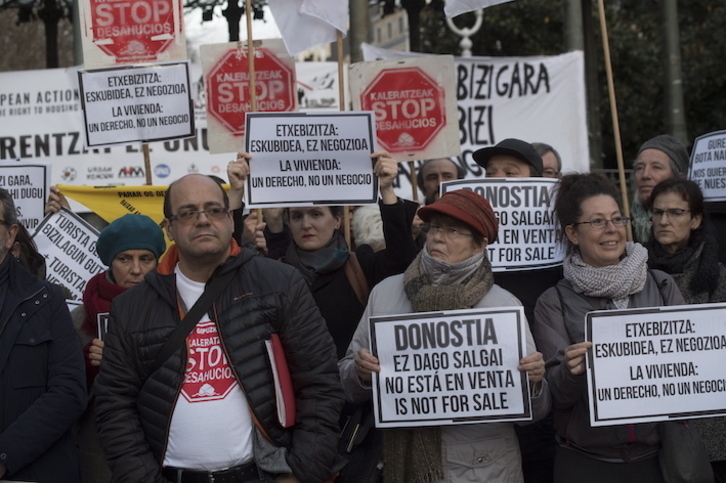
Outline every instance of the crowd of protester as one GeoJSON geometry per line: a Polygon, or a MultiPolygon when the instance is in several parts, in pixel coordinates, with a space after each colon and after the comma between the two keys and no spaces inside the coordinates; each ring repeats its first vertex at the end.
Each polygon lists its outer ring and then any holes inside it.
{"type": "MultiPolygon", "coordinates": [[[[563,173],[562,158],[552,146],[512,138],[474,152],[473,159],[491,178],[542,177],[558,178],[554,206],[566,255],[561,266],[536,271],[494,272],[485,249],[499,238],[498,216],[487,199],[469,190],[440,191],[441,182],[464,178],[465,170],[453,158],[428,159],[419,169],[417,183],[425,198],[422,205],[397,197],[393,187],[399,168],[386,151],[371,154],[380,190],[379,205],[354,209],[350,242],[341,229],[348,214],[345,207],[313,206],[245,213],[243,199],[252,157],[244,152],[228,164],[229,193],[212,177],[192,173],[173,182],[165,192],[163,226],[144,215],[125,215],[102,229],[95,248],[108,269],[87,281],[82,305],[69,314],[60,288],[44,281],[45,261],[18,220],[8,191],[0,191],[0,480],[62,483],[151,482],[466,482],[666,482],[661,454],[664,422],[592,427],[585,360],[592,347],[582,321],[590,311],[726,302],[726,269],[720,262],[720,248],[698,184],[685,179],[689,161],[687,149],[673,137],[663,134],[643,143],[634,162],[631,218],[625,216],[618,188],[598,173],[563,173]],[[382,368],[370,349],[369,317],[478,308],[523,306],[526,351],[517,368],[528,383],[533,420],[523,423],[500,422],[389,429],[374,428],[371,377],[382,368]],[[636,241],[627,241],[630,224],[636,241]]],[[[692,425],[711,463],[702,481],[726,481],[726,418],[704,418],[692,425]]],[[[45,211],[55,213],[68,203],[54,186],[45,211]]]]}

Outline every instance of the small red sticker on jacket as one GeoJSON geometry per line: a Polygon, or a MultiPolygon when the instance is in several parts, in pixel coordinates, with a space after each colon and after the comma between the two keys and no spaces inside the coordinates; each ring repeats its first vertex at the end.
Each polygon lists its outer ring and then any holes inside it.
{"type": "Polygon", "coordinates": [[[199,322],[187,339],[188,361],[181,392],[184,398],[190,402],[199,402],[223,399],[231,392],[237,382],[229,365],[221,345],[216,326],[213,321],[199,322]]]}

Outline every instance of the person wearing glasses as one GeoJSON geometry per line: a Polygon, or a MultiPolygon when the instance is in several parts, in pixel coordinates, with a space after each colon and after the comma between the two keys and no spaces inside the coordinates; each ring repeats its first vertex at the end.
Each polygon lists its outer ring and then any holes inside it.
{"type": "MultiPolygon", "coordinates": [[[[495,283],[486,251],[487,244],[497,239],[498,223],[492,207],[485,198],[469,190],[454,190],[446,193],[435,202],[420,209],[419,216],[429,224],[424,248],[404,273],[387,278],[375,287],[344,358],[339,363],[341,379],[348,402],[361,403],[371,399],[371,373],[381,371],[378,359],[369,351],[369,320],[370,316],[490,307],[521,306],[518,299],[495,283]]],[[[402,482],[437,481],[458,482],[470,481],[503,482],[522,481],[520,454],[513,423],[488,423],[424,428],[383,430],[383,481],[402,482]]],[[[528,354],[520,360],[518,370],[527,373],[532,395],[533,419],[537,420],[549,412],[550,396],[544,379],[544,358],[537,350],[527,325],[524,326],[528,354]]]]}
{"type": "Polygon", "coordinates": [[[587,383],[585,372],[585,357],[593,342],[585,340],[585,314],[591,311],[684,304],[684,300],[674,280],[663,271],[647,269],[648,253],[644,246],[626,240],[626,229],[629,219],[623,215],[615,187],[602,174],[566,174],[561,180],[555,203],[555,209],[568,253],[563,264],[564,278],[540,297],[535,308],[534,334],[547,362],[547,379],[553,398],[554,422],[558,443],[556,454],[554,479],[555,483],[596,482],[663,482],[659,462],[660,438],[657,423],[642,423],[625,426],[591,427],[590,422],[587,383]]]}
{"type": "Polygon", "coordinates": [[[653,237],[648,245],[650,267],[664,271],[674,278],[687,304],[726,302],[726,267],[718,261],[718,244],[709,224],[708,218],[704,212],[704,199],[701,189],[695,182],[685,179],[670,179],[657,184],[649,198],[648,205],[652,214],[652,231],[653,237]]]}
{"type": "Polygon", "coordinates": [[[550,145],[545,143],[536,142],[531,143],[536,152],[541,156],[543,165],[543,177],[556,178],[560,178],[562,175],[562,160],[560,155],[556,149],[550,145]]]}
{"type": "Polygon", "coordinates": [[[99,439],[113,474],[112,481],[161,482],[235,481],[322,482],[333,476],[337,462],[338,416],[343,403],[333,342],[302,276],[294,268],[260,256],[253,250],[241,249],[232,238],[233,222],[226,192],[211,177],[192,173],[170,184],[164,199],[164,224],[168,238],[174,242],[156,271],[149,272],[144,281],[116,297],[112,303],[101,372],[96,379],[96,417],[99,439]],[[282,421],[278,415],[273,367],[287,367],[293,390],[286,394],[295,401],[295,421],[282,421]],[[197,318],[183,320],[190,311],[198,314],[197,318]],[[274,348],[275,357],[268,355],[267,342],[274,348]],[[189,331],[177,331],[179,326],[188,326],[189,331]]]}
{"type": "MultiPolygon", "coordinates": [[[[718,261],[718,244],[711,228],[708,217],[704,212],[704,201],[702,191],[694,181],[683,179],[669,179],[656,185],[649,198],[648,205],[652,214],[652,238],[648,245],[649,255],[648,267],[664,271],[673,277],[687,304],[726,302],[726,267],[718,261]]],[[[726,418],[706,418],[695,421],[709,454],[714,472],[721,481],[726,481],[726,418]]]]}

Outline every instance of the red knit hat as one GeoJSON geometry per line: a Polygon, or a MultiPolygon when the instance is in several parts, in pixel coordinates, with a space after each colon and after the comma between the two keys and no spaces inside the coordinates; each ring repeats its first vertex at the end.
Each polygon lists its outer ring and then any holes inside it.
{"type": "Polygon", "coordinates": [[[435,202],[420,209],[417,215],[427,223],[434,214],[439,213],[450,217],[471,226],[477,232],[487,238],[489,244],[496,241],[498,234],[498,220],[489,202],[483,197],[467,189],[460,189],[453,191],[447,192],[435,202]]]}

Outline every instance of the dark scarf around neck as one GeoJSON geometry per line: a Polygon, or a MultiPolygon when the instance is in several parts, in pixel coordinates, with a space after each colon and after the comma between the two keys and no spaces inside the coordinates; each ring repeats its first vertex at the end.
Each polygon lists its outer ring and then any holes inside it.
{"type": "Polygon", "coordinates": [[[111,282],[107,278],[107,272],[102,272],[92,277],[86,285],[83,295],[83,300],[85,316],[82,328],[88,334],[94,337],[98,337],[97,332],[97,315],[101,313],[109,313],[112,300],[127,289],[111,282]]]}
{"type": "Polygon", "coordinates": [[[310,285],[314,283],[320,275],[333,272],[341,268],[347,262],[350,255],[348,247],[342,234],[336,230],[331,239],[326,245],[316,250],[310,251],[302,250],[294,242],[290,244],[287,250],[285,258],[285,262],[294,266],[299,270],[310,285]]]}
{"type": "Polygon", "coordinates": [[[661,270],[669,274],[683,274],[689,280],[687,288],[692,294],[711,293],[717,288],[720,272],[718,260],[718,244],[714,236],[704,228],[699,232],[693,233],[688,245],[672,254],[667,252],[660,243],[654,240],[648,245],[649,257],[648,264],[650,268],[661,270]],[[688,263],[698,255],[697,263],[692,265],[688,263]],[[694,273],[685,273],[690,270],[694,273]]]}

